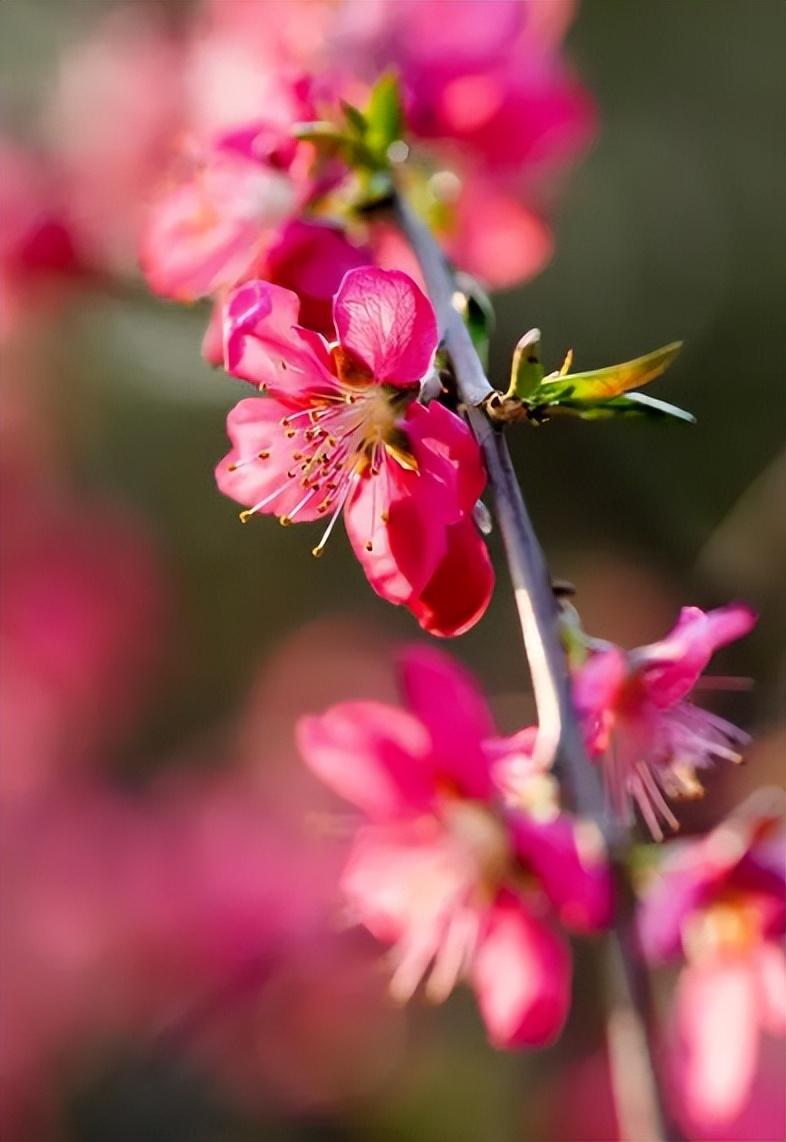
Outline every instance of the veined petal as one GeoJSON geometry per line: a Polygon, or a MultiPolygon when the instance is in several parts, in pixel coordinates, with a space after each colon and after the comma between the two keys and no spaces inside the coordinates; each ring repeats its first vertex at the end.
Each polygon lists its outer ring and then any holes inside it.
{"type": "Polygon", "coordinates": [[[338,384],[330,370],[327,347],[319,335],[301,328],[298,324],[300,302],[296,294],[267,282],[254,279],[230,292],[224,307],[224,352],[226,369],[233,375],[267,388],[270,393],[283,398],[300,393],[314,391],[335,392],[338,384]]]}
{"type": "Polygon", "coordinates": [[[433,794],[433,779],[429,756],[429,739],[424,727],[410,713],[380,703],[368,701],[338,704],[322,715],[302,718],[297,727],[298,744],[307,766],[331,789],[375,820],[387,820],[415,815],[429,807],[433,794]]]}
{"type": "Polygon", "coordinates": [[[460,665],[446,655],[429,647],[416,647],[407,651],[400,660],[399,672],[408,707],[426,727],[430,735],[435,767],[440,775],[455,782],[460,793],[470,798],[487,799],[492,793],[490,766],[483,748],[483,741],[495,733],[494,723],[484,698],[474,680],[460,665]]]}
{"type": "Polygon", "coordinates": [[[429,372],[438,340],[436,318],[430,301],[408,276],[400,271],[361,267],[350,271],[345,275],[334,302],[334,317],[338,338],[342,347],[365,364],[379,383],[409,385],[420,381],[429,372]]]}
{"type": "Polygon", "coordinates": [[[472,965],[472,982],[491,1043],[500,1048],[539,1046],[554,1041],[562,1029],[569,1009],[571,985],[571,962],[567,945],[553,930],[525,910],[517,898],[508,893],[502,893],[490,910],[472,965]]]}

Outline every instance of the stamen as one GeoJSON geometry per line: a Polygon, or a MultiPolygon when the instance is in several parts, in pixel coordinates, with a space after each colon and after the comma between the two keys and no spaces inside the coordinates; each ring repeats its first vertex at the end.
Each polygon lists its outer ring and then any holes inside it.
{"type": "Polygon", "coordinates": [[[271,493],[250,508],[239,513],[240,521],[245,524],[255,514],[261,510],[290,485],[286,483],[281,485],[271,493]]]}

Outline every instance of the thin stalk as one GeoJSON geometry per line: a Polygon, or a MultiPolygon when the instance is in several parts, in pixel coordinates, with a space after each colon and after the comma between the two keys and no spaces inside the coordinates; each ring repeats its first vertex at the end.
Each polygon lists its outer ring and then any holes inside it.
{"type": "Polygon", "coordinates": [[[453,274],[433,234],[398,193],[393,200],[395,215],[417,258],[438,319],[444,343],[451,360],[460,399],[483,452],[516,603],[537,706],[539,728],[536,748],[539,759],[552,763],[576,812],[596,826],[610,855],[615,877],[616,899],[614,939],[609,951],[609,990],[611,1010],[608,1025],[613,1082],[620,1125],[630,1142],[680,1142],[680,1133],[669,1120],[658,1081],[651,1014],[649,977],[636,943],[633,915],[634,903],[627,872],[627,835],[608,811],[598,772],[588,757],[573,706],[568,669],[559,636],[558,612],[543,551],[533,528],[502,430],[494,427],[479,406],[494,392],[462,318],[453,301],[457,289],[453,274]]]}

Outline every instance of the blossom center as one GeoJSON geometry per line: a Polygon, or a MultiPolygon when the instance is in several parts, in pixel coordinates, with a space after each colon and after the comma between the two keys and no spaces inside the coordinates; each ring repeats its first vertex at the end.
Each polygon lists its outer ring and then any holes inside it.
{"type": "Polygon", "coordinates": [[[683,937],[687,955],[693,961],[704,961],[721,957],[734,957],[747,954],[761,940],[761,917],[753,902],[747,894],[729,892],[689,919],[683,937]]]}
{"type": "Polygon", "coordinates": [[[489,889],[493,889],[504,879],[512,860],[512,851],[507,832],[502,822],[491,810],[479,802],[456,798],[448,798],[442,808],[442,816],[450,832],[470,858],[477,872],[478,880],[489,889]]]}

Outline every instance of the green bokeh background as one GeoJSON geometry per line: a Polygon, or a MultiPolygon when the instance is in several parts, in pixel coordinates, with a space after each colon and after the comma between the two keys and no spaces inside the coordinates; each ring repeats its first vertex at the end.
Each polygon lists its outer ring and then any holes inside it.
{"type": "MultiPolygon", "coordinates": [[[[556,368],[568,346],[584,368],[626,359],[679,337],[686,341],[682,356],[652,393],[696,412],[698,426],[564,422],[519,431],[512,443],[519,474],[555,574],[574,580],[590,626],[596,634],[662,633],[662,600],[710,605],[741,595],[763,612],[759,631],[727,661],[758,680],[754,694],[733,700],[731,713],[767,732],[779,721],[783,688],[784,276],[784,6],[781,0],[585,0],[569,42],[578,70],[599,104],[601,132],[592,152],[567,181],[557,216],[555,260],[537,280],[500,297],[491,373],[504,384],[513,344],[530,325],[541,327],[546,366],[556,368]]],[[[176,651],[155,701],[115,764],[127,774],[147,770],[183,742],[210,732],[236,708],[261,660],[295,628],[323,615],[350,615],[385,637],[411,639],[418,633],[408,614],[388,608],[371,593],[341,536],[315,565],[306,531],[260,520],[241,528],[234,506],[216,492],[211,467],[225,449],[224,413],[241,393],[239,386],[202,365],[198,351],[205,313],[140,299],[87,299],[50,334],[58,379],[53,391],[80,482],[114,492],[141,510],[156,532],[176,586],[176,651]]],[[[556,1063],[580,1051],[596,1032],[596,976],[580,970],[576,1011],[563,1046],[534,1058],[498,1056],[487,1048],[468,1000],[460,997],[438,1016],[429,1011],[414,1016],[411,1051],[395,1089],[337,1123],[281,1126],[275,1135],[200,1121],[205,1138],[310,1136],[474,1142],[547,1137],[534,1091],[556,1063]]],[[[110,0],[0,0],[0,60],[12,123],[18,128],[44,98],[57,54],[111,7],[110,0]]],[[[478,672],[513,729],[526,687],[515,617],[496,536],[492,538],[500,584],[485,622],[451,648],[478,672]]],[[[134,1081],[132,1067],[121,1097],[110,1090],[76,1115],[75,1139],[153,1138],[121,1132],[120,1120],[140,1111],[133,1092],[162,1088],[161,1103],[189,1101],[172,1078],[134,1081]]],[[[750,774],[721,783],[709,819],[751,784],[750,774]]],[[[204,1137],[176,1117],[166,1139],[204,1137]]]]}

